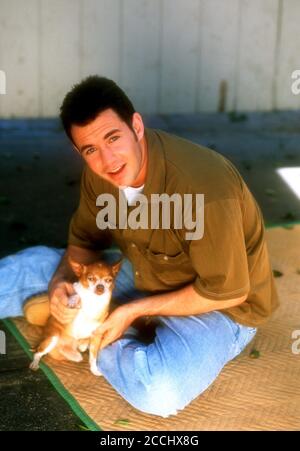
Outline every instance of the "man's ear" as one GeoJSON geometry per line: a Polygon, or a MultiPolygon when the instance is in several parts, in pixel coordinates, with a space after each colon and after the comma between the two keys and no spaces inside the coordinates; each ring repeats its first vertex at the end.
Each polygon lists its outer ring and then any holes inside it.
{"type": "Polygon", "coordinates": [[[122,257],[119,261],[114,264],[113,263],[112,270],[113,276],[115,277],[119,271],[121,267],[123,260],[123,259],[122,257]]]}
{"type": "Polygon", "coordinates": [[[144,125],[143,120],[141,116],[138,112],[135,112],[132,117],[132,127],[134,130],[137,138],[139,142],[144,136],[144,125]]]}
{"type": "Polygon", "coordinates": [[[68,257],[68,261],[73,271],[78,278],[82,277],[81,276],[85,271],[85,265],[79,263],[74,261],[71,257],[68,257]]]}

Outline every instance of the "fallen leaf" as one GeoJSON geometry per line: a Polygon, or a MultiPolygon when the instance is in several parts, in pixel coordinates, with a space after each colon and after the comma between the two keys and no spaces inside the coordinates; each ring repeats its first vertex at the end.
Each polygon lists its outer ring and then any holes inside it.
{"type": "Polygon", "coordinates": [[[114,424],[117,425],[128,425],[130,422],[130,420],[126,419],[118,419],[120,420],[116,420],[114,424]]]}
{"type": "Polygon", "coordinates": [[[251,353],[249,355],[250,358],[255,359],[259,358],[260,356],[260,352],[258,350],[254,349],[252,349],[251,353]]]}

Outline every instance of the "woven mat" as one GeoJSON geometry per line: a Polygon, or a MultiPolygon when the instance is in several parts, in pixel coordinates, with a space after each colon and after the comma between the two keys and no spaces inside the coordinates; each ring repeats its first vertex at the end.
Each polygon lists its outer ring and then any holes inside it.
{"type": "MultiPolygon", "coordinates": [[[[114,389],[102,378],[97,378],[90,373],[86,358],[80,365],[71,362],[57,363],[49,358],[45,358],[46,363],[66,389],[64,396],[73,408],[77,401],[81,408],[77,409],[77,413],[81,410],[81,419],[85,415],[86,424],[94,424],[94,430],[98,427],[103,430],[151,430],[155,431],[198,430],[295,430],[300,428],[300,354],[292,354],[292,332],[300,329],[300,226],[297,225],[290,229],[279,227],[267,230],[268,245],[273,268],[284,275],[275,278],[281,301],[281,306],[268,323],[260,329],[254,340],[240,356],[228,364],[211,387],[177,415],[166,419],[141,413],[132,407],[116,393],[114,389]],[[253,359],[248,356],[254,347],[260,354],[259,358],[253,359]]],[[[28,325],[24,320],[18,318],[14,320],[19,330],[31,345],[37,342],[39,335],[39,329],[28,325]]]]}

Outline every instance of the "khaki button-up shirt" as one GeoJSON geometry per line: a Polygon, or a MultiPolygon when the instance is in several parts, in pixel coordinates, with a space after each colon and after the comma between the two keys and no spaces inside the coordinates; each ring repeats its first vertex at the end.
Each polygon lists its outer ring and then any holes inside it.
{"type": "MultiPolygon", "coordinates": [[[[258,205],[236,168],[225,158],[216,152],[159,130],[145,129],[148,152],[148,168],[143,194],[148,202],[145,207],[148,211],[148,229],[123,228],[119,219],[120,209],[124,209],[124,193],[94,173],[86,165],[82,176],[80,201],[79,206],[72,218],[69,231],[69,244],[87,248],[108,248],[112,238],[133,265],[136,287],[141,290],[158,293],[174,290],[191,283],[200,295],[210,300],[226,300],[240,297],[248,293],[247,301],[238,306],[222,311],[238,322],[250,326],[256,326],[264,322],[279,305],[265,240],[263,219],[258,205]],[[164,194],[171,196],[175,193],[182,195],[187,194],[192,196],[193,218],[199,217],[203,224],[203,237],[196,239],[187,239],[188,230],[184,222],[181,228],[176,228],[174,209],[171,202],[170,228],[150,228],[151,207],[151,194],[164,194]],[[111,194],[116,202],[116,217],[110,224],[112,228],[105,231],[98,228],[96,218],[101,208],[96,206],[96,198],[103,193],[111,194]],[[204,195],[204,208],[199,211],[199,205],[194,201],[196,193],[204,195]]],[[[133,213],[136,207],[128,207],[126,218],[133,213]]]]}

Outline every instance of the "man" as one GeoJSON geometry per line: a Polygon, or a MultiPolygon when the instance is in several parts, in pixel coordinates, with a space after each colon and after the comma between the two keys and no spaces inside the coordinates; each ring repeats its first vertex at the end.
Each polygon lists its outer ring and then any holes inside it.
{"type": "MultiPolygon", "coordinates": [[[[50,310],[55,317],[65,324],[76,315],[76,309],[68,308],[68,296],[73,293],[72,285],[73,275],[67,260],[68,255],[78,262],[88,263],[110,253],[105,251],[114,240],[126,258],[116,281],[114,296],[120,304],[110,315],[101,328],[104,348],[98,358],[98,366],[102,374],[127,401],[141,411],[165,417],[177,413],[205,390],[215,379],[225,364],[238,355],[253,338],[259,325],[265,322],[276,308],[278,303],[265,242],[263,220],[258,206],[238,172],[230,162],[215,152],[158,130],[145,129],[141,115],[135,111],[128,97],[114,82],[105,78],[93,76],[86,79],[72,89],[65,98],[61,108],[61,117],[64,128],[74,147],[86,163],[82,176],[80,202],[70,224],[68,246],[65,252],[43,247],[31,248],[1,261],[0,274],[5,281],[0,308],[0,317],[20,314],[24,299],[36,292],[46,289],[49,281],[50,310]],[[193,214],[199,219],[199,206],[195,200],[197,194],[204,195],[204,208],[200,212],[204,227],[203,236],[187,235],[186,224],[176,227],[176,214],[170,220],[170,228],[161,228],[162,218],[158,218],[158,224],[142,228],[123,227],[119,219],[106,230],[99,228],[97,198],[105,192],[116,200],[117,219],[120,213],[119,200],[126,198],[128,203],[127,217],[133,210],[136,199],[142,194],[151,207],[151,195],[193,195],[190,206],[193,214]],[[137,330],[131,327],[135,320],[144,316],[155,317],[157,322],[154,340],[150,344],[142,341],[137,330]],[[12,269],[20,275],[12,278],[12,269]],[[14,287],[12,296],[9,282],[14,287]]],[[[26,317],[32,319],[41,306],[32,302],[25,304],[26,317]]],[[[47,316],[49,311],[45,308],[41,316],[47,316]]]]}

